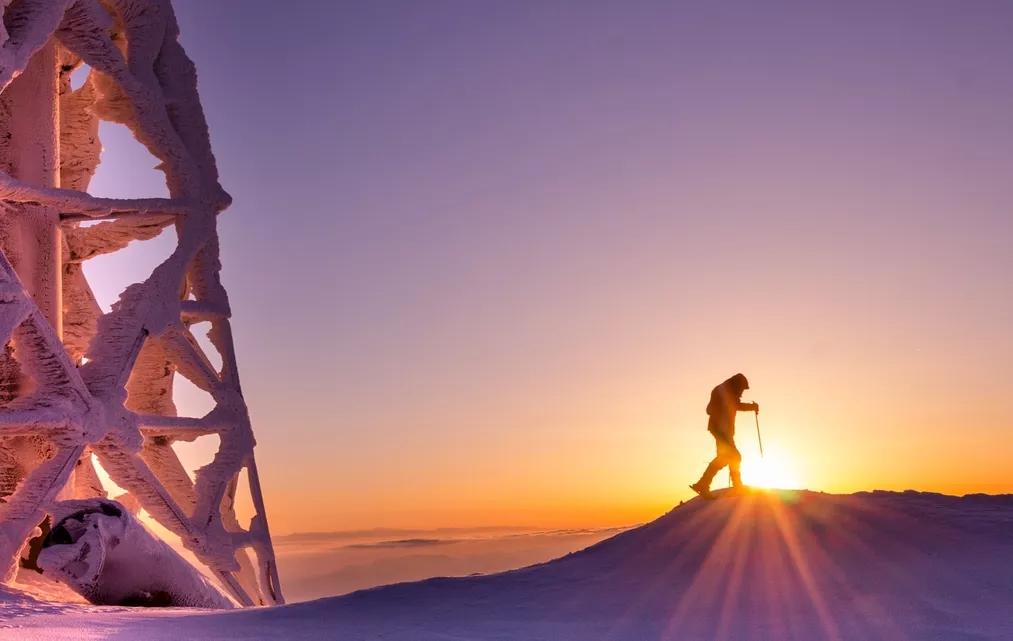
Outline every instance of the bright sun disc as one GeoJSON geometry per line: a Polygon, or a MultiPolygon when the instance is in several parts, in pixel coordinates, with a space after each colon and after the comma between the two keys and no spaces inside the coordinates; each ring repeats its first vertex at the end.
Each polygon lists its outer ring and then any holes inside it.
{"type": "Polygon", "coordinates": [[[743,482],[748,485],[757,487],[777,489],[799,489],[801,485],[799,477],[793,465],[789,456],[775,448],[766,449],[763,459],[756,455],[744,459],[742,465],[743,482]]]}

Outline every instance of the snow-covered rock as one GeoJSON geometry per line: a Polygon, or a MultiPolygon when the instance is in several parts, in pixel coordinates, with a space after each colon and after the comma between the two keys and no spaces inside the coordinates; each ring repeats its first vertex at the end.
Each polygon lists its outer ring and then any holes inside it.
{"type": "Polygon", "coordinates": [[[121,505],[111,500],[91,499],[59,502],[53,506],[54,524],[43,542],[37,563],[47,577],[61,581],[92,603],[110,605],[181,606],[227,609],[233,606],[198,570],[186,561],[166,543],[152,534],[121,505]]]}

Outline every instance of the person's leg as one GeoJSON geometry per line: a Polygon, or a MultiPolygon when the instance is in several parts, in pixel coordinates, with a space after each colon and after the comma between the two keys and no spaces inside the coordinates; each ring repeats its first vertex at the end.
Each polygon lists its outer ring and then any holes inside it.
{"type": "Polygon", "coordinates": [[[729,462],[726,457],[726,453],[722,446],[722,439],[715,437],[717,450],[715,458],[708,465],[700,480],[693,486],[696,488],[701,488],[704,490],[708,490],[712,482],[715,475],[729,462]]]}
{"type": "Polygon", "coordinates": [[[728,463],[732,486],[736,488],[742,487],[741,473],[740,469],[742,457],[734,443],[730,441],[723,444],[719,443],[719,448],[723,449],[723,453],[722,458],[728,463]]]}
{"type": "Polygon", "coordinates": [[[709,489],[714,477],[725,464],[716,458],[710,462],[699,481],[693,486],[704,489],[709,489]]]}

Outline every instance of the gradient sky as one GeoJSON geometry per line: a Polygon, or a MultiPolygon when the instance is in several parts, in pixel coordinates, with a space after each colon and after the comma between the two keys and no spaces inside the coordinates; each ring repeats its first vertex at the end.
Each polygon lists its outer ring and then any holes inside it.
{"type": "MultiPolygon", "coordinates": [[[[620,524],[646,520],[684,498],[714,450],[703,412],[712,386],[739,370],[750,376],[768,450],[806,487],[831,491],[914,488],[955,493],[1013,491],[1011,380],[1013,301],[1013,4],[934,2],[296,2],[175,0],[185,45],[196,63],[222,180],[236,202],[221,219],[224,279],[232,300],[240,366],[258,440],[257,456],[276,532],[379,526],[620,524]]],[[[104,195],[156,195],[164,192],[152,160],[115,125],[103,128],[105,154],[92,192],[104,195]]],[[[169,237],[87,266],[106,303],[168,253],[169,237]]],[[[752,416],[741,415],[738,438],[748,463],[757,456],[752,416]]],[[[200,406],[197,396],[183,389],[184,405],[200,406]]]]}

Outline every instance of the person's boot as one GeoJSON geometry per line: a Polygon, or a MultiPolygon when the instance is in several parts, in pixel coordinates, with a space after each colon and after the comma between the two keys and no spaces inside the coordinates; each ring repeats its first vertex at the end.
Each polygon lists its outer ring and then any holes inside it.
{"type": "Polygon", "coordinates": [[[695,483],[688,486],[701,497],[707,499],[712,499],[713,495],[710,491],[709,487],[705,484],[703,480],[701,480],[695,483]]]}

